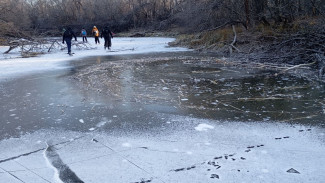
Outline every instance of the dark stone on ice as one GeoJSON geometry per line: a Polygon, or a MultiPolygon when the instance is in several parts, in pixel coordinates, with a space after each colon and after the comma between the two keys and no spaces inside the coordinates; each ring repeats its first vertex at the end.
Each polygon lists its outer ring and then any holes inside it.
{"type": "Polygon", "coordinates": [[[289,138],[289,136],[284,136],[286,137],[282,137],[285,138],[289,138]]]}
{"type": "Polygon", "coordinates": [[[254,148],[254,146],[249,146],[246,148],[251,149],[249,148],[254,148]]]}
{"type": "Polygon", "coordinates": [[[184,171],[185,169],[186,168],[182,168],[178,169],[173,170],[176,172],[180,171],[184,171]]]}
{"type": "Polygon", "coordinates": [[[221,159],[223,157],[221,156],[220,157],[216,157],[213,159],[221,159]]]}
{"type": "Polygon", "coordinates": [[[292,168],[290,168],[290,169],[286,171],[289,173],[294,173],[299,174],[301,173],[296,170],[292,168]]]}
{"type": "Polygon", "coordinates": [[[187,168],[185,169],[187,170],[191,170],[193,168],[189,167],[187,168]]]}
{"type": "Polygon", "coordinates": [[[249,149],[247,150],[244,151],[246,152],[250,152],[252,150],[249,149]]]}
{"type": "Polygon", "coordinates": [[[299,132],[303,132],[305,130],[299,130],[299,132]]]}
{"type": "Polygon", "coordinates": [[[277,140],[283,139],[281,138],[274,138],[277,140]]]}
{"type": "Polygon", "coordinates": [[[241,160],[246,160],[246,158],[242,157],[241,156],[241,160]]]}
{"type": "Polygon", "coordinates": [[[219,175],[215,174],[211,174],[211,177],[209,178],[215,178],[219,179],[219,175]]]}

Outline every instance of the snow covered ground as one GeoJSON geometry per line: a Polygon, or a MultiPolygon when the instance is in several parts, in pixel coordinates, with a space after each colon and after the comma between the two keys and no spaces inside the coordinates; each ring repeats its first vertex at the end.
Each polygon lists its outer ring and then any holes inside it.
{"type": "MultiPolygon", "coordinates": [[[[31,134],[25,135],[18,139],[12,138],[0,142],[0,181],[5,182],[28,182],[32,183],[59,182],[59,174],[65,182],[80,180],[84,182],[102,182],[127,183],[144,182],[193,183],[224,182],[228,183],[239,182],[257,182],[320,183],[325,181],[323,164],[325,163],[324,129],[314,128],[308,128],[299,125],[293,126],[276,123],[259,123],[223,122],[212,120],[197,119],[183,116],[169,116],[157,114],[167,122],[163,129],[142,134],[130,131],[123,135],[108,134],[100,129],[104,125],[97,125],[87,133],[81,133],[68,131],[42,130],[31,134]],[[54,145],[48,150],[46,143],[54,145]],[[70,175],[64,177],[64,173],[70,175]]],[[[105,122],[104,126],[110,124],[105,122]]]]}
{"type": "MultiPolygon", "coordinates": [[[[75,47],[72,47],[72,52],[76,53],[72,57],[67,54],[67,50],[59,51],[55,51],[54,53],[46,54],[37,57],[25,58],[21,58],[18,47],[17,49],[11,51],[9,54],[2,54],[8,50],[9,46],[0,46],[0,67],[0,80],[8,77],[19,76],[33,72],[42,72],[56,69],[65,68],[66,66],[64,62],[74,59],[78,59],[91,56],[115,55],[130,54],[136,54],[156,52],[166,52],[185,51],[189,50],[185,48],[175,47],[168,47],[168,42],[175,40],[172,38],[122,38],[117,37],[112,40],[112,47],[110,51],[105,51],[103,45],[104,40],[100,38],[101,44],[95,44],[94,38],[90,37],[88,40],[91,49],[87,50],[79,50],[75,47]]],[[[78,41],[83,40],[79,36],[78,41]]]]}

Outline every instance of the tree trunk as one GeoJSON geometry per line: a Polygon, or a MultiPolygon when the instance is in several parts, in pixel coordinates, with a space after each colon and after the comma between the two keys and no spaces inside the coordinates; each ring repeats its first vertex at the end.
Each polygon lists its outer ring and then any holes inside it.
{"type": "Polygon", "coordinates": [[[245,6],[246,20],[246,24],[247,28],[249,28],[250,22],[250,13],[249,0],[245,0],[245,6]]]}

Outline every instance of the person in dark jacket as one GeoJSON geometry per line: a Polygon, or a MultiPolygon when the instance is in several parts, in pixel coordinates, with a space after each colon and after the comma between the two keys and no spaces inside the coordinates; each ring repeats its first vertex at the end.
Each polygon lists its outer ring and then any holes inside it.
{"type": "Polygon", "coordinates": [[[101,34],[101,38],[105,37],[104,38],[105,41],[104,46],[105,51],[107,47],[109,50],[112,44],[111,41],[112,37],[113,39],[113,34],[107,25],[103,30],[101,34]]]}
{"type": "Polygon", "coordinates": [[[68,49],[68,54],[71,55],[72,55],[71,50],[71,43],[72,37],[74,37],[76,42],[77,40],[76,36],[75,34],[70,27],[67,27],[64,33],[63,34],[63,39],[62,43],[64,44],[64,42],[66,42],[68,49]]]}

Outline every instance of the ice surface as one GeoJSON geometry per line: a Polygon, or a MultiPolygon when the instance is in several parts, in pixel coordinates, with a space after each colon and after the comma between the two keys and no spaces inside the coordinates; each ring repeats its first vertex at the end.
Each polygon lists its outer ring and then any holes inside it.
{"type": "MultiPolygon", "coordinates": [[[[277,123],[267,116],[264,122],[232,122],[211,120],[164,114],[155,111],[152,115],[158,115],[154,118],[162,121],[163,127],[149,125],[140,132],[131,128],[114,129],[113,125],[118,119],[123,120],[123,113],[111,113],[112,119],[100,116],[91,123],[90,119],[84,116],[73,118],[75,123],[81,126],[85,126],[86,132],[70,131],[57,128],[38,130],[32,133],[26,133],[18,138],[12,138],[0,141],[0,182],[29,182],[33,183],[52,182],[63,182],[59,179],[62,173],[61,167],[74,172],[77,177],[84,182],[112,182],[116,183],[155,182],[181,183],[238,182],[267,182],[306,183],[325,182],[324,172],[325,132],[324,128],[277,123]],[[52,154],[58,161],[46,154],[47,146],[45,142],[51,142],[52,154]]],[[[86,56],[97,55],[127,54],[160,51],[185,51],[179,48],[167,48],[165,44],[173,39],[167,38],[114,38],[112,51],[106,53],[101,46],[93,46],[97,48],[93,50],[77,50],[73,48],[75,55],[71,57],[67,56],[64,51],[27,59],[17,58],[18,53],[12,53],[0,58],[0,77],[5,78],[31,72],[57,69],[65,67],[64,62],[72,59],[79,59],[86,56]]],[[[26,123],[26,119],[15,106],[7,109],[13,120],[21,115],[22,121],[26,123]]],[[[56,102],[49,101],[44,103],[52,108],[42,111],[51,113],[53,108],[61,107],[56,102]]],[[[221,104],[229,106],[221,101],[213,100],[213,105],[221,104]]],[[[191,98],[180,98],[183,103],[188,103],[191,98]]],[[[144,119],[143,124],[150,124],[156,122],[144,119]]],[[[161,88],[168,91],[173,87],[162,86],[161,88]]],[[[21,96],[28,97],[35,93],[25,93],[21,96]]],[[[66,122],[61,115],[57,122],[66,122]]],[[[92,110],[98,105],[94,101],[92,110]]],[[[16,130],[23,130],[18,124],[16,130]]],[[[161,79],[165,85],[169,81],[161,79]]],[[[200,82],[200,78],[193,81],[200,82]]]]}
{"type": "MultiPolygon", "coordinates": [[[[88,40],[90,44],[93,49],[87,50],[79,50],[75,47],[72,47],[72,51],[75,53],[73,57],[67,55],[66,50],[49,53],[37,57],[25,58],[21,58],[18,47],[8,54],[2,54],[8,50],[9,46],[0,46],[0,67],[0,79],[4,79],[8,77],[13,77],[19,75],[37,71],[38,72],[42,72],[55,69],[66,68],[65,62],[74,59],[78,59],[91,56],[117,55],[128,54],[137,54],[155,52],[166,52],[189,51],[185,48],[175,47],[168,47],[168,43],[175,40],[172,38],[158,38],[154,37],[144,38],[131,38],[117,37],[112,40],[112,46],[110,51],[104,50],[103,44],[99,45],[95,44],[94,38],[89,38],[88,40]]],[[[83,40],[80,37],[79,40],[83,40]]]]}
{"type": "Polygon", "coordinates": [[[53,182],[55,173],[60,171],[54,171],[46,163],[47,159],[42,155],[46,148],[46,144],[37,141],[51,140],[54,145],[56,156],[84,182],[113,182],[117,183],[149,181],[153,182],[206,183],[219,181],[224,182],[270,182],[305,183],[324,182],[325,160],[323,153],[325,152],[324,129],[316,127],[308,127],[301,125],[291,125],[272,122],[255,122],[249,123],[235,122],[231,123],[179,116],[156,114],[166,121],[178,121],[178,123],[172,123],[160,133],[150,132],[143,134],[134,133],[128,130],[127,135],[110,134],[103,131],[94,131],[86,133],[57,130],[42,130],[16,138],[4,140],[0,142],[1,153],[0,178],[9,182],[18,182],[9,172],[25,182],[44,182],[42,178],[53,182]],[[1,161],[20,154],[34,151],[38,149],[44,149],[40,152],[36,152],[13,160],[1,161]],[[196,128],[209,129],[203,133],[196,128]]]}

